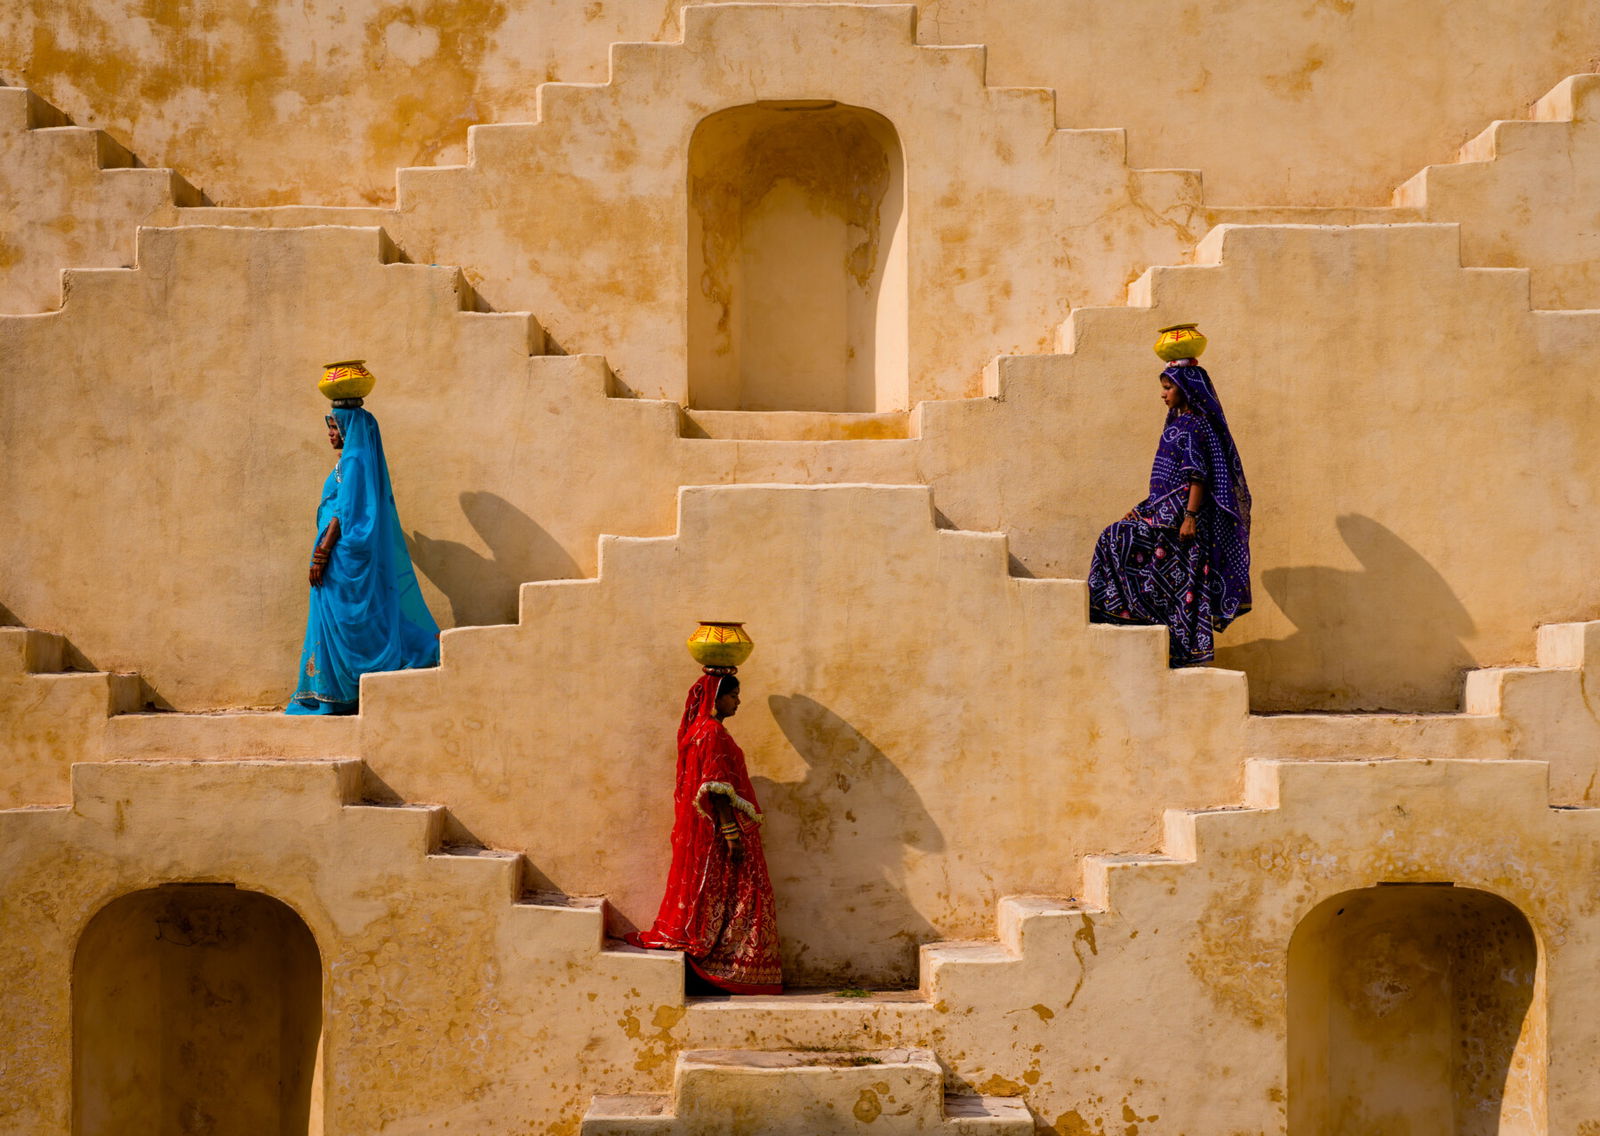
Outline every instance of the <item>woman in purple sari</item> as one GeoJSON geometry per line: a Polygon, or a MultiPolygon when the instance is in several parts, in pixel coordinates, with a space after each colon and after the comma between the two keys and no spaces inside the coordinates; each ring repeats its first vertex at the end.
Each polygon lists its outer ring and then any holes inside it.
{"type": "Polygon", "coordinates": [[[1203,664],[1214,658],[1213,635],[1251,607],[1249,539],[1251,498],[1242,465],[1222,408],[1207,372],[1193,359],[1179,359],[1161,372],[1162,399],[1169,409],[1151,471],[1148,496],[1119,521],[1106,528],[1096,544],[1088,581],[1093,622],[1168,626],[1172,666],[1203,664]]]}

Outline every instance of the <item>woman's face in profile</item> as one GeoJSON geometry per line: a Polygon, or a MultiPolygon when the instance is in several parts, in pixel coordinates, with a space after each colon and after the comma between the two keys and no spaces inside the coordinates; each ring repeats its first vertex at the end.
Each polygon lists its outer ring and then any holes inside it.
{"type": "Polygon", "coordinates": [[[1170,409],[1182,409],[1186,401],[1182,392],[1170,379],[1164,375],[1160,377],[1161,397],[1164,404],[1170,409]]]}
{"type": "Polygon", "coordinates": [[[343,446],[343,437],[336,418],[332,414],[325,417],[330,445],[336,450],[341,450],[343,446]]]}

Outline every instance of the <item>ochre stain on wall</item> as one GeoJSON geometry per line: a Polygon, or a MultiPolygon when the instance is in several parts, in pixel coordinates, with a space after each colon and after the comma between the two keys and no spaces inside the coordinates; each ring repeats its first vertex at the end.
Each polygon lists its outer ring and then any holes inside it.
{"type": "MultiPolygon", "coordinates": [[[[389,4],[365,20],[362,73],[387,72],[406,76],[388,115],[372,119],[364,129],[367,152],[400,155],[399,165],[418,166],[434,164],[448,147],[463,145],[469,125],[495,121],[495,101],[482,90],[479,75],[509,12],[503,0],[426,0],[422,3],[389,4]]],[[[381,193],[369,192],[363,195],[368,201],[387,201],[393,192],[386,187],[381,193]]]]}

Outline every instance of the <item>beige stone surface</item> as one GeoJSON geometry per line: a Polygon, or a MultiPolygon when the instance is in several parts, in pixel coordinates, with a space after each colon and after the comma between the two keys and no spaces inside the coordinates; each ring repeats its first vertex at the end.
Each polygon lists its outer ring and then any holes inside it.
{"type": "Polygon", "coordinates": [[[362,755],[402,799],[449,801],[462,827],[480,840],[526,851],[536,870],[561,892],[607,895],[623,927],[650,926],[662,893],[674,763],[673,730],[697,670],[679,643],[701,618],[745,620],[758,648],[743,670],[745,709],[732,725],[769,818],[762,835],[776,894],[789,983],[911,984],[920,941],[977,934],[990,921],[1000,882],[1043,892],[1067,888],[1077,855],[1097,849],[1154,847],[1158,816],[1150,801],[1208,803],[1234,792],[1245,706],[1243,676],[1214,670],[1169,672],[1159,631],[1089,626],[1082,583],[1009,577],[1003,537],[937,529],[925,487],[741,487],[683,489],[676,537],[604,541],[599,580],[525,585],[518,626],[448,631],[440,669],[370,677],[363,681],[362,755]],[[593,834],[624,832],[628,840],[596,840],[593,834]]]}
{"type": "MultiPolygon", "coordinates": [[[[528,900],[520,857],[440,847],[441,808],[366,806],[358,762],[146,763],[77,766],[70,809],[0,811],[0,1015],[6,1023],[6,1060],[0,1062],[0,1129],[41,1134],[69,1131],[74,1012],[92,1015],[105,983],[71,981],[79,935],[117,897],[152,893],[169,909],[164,936],[227,933],[227,923],[183,913],[184,884],[222,882],[284,903],[314,938],[321,965],[320,1134],[336,1136],[427,1132],[445,1125],[475,1131],[573,1132],[596,1083],[618,1092],[664,1092],[672,1067],[671,1027],[682,1017],[682,965],[674,954],[602,951],[600,907],[528,900]]],[[[143,1036],[131,1003],[121,1054],[105,1051],[95,1060],[132,1069],[145,1041],[172,1053],[166,1087],[137,1077],[94,1087],[93,1100],[127,1120],[174,1094],[220,1039],[205,1031],[207,1018],[174,1013],[143,1036]]],[[[250,1114],[201,1096],[183,1122],[222,1134],[262,1131],[238,1125],[250,1114]]],[[[259,1068],[239,1067],[233,1090],[241,1101],[260,1091],[259,1068]]],[[[264,944],[236,931],[236,950],[260,950],[264,944]]],[[[97,1032],[94,1044],[115,1047],[117,1039],[97,1032]]],[[[138,951],[125,943],[124,957],[132,968],[138,951]]],[[[131,996],[147,997],[129,974],[131,996]]],[[[171,1007],[180,991],[159,995],[171,1007]]]]}
{"type": "MultiPolygon", "coordinates": [[[[1521,0],[1281,3],[1261,0],[1218,6],[1183,0],[1130,5],[1097,0],[924,0],[918,38],[931,45],[987,44],[994,83],[1057,88],[1063,127],[1129,126],[1136,166],[1204,169],[1217,200],[1240,203],[1382,204],[1393,186],[1429,162],[1447,160],[1457,145],[1490,119],[1512,117],[1560,75],[1584,69],[1595,55],[1593,0],[1521,0]]],[[[0,12],[0,75],[32,86],[84,124],[104,127],[149,161],[176,166],[217,201],[229,204],[378,203],[391,200],[395,167],[462,161],[470,124],[531,120],[540,84],[548,80],[604,82],[611,42],[672,40],[678,35],[679,0],[482,0],[453,4],[288,2],[211,8],[196,16],[134,2],[27,0],[0,12]]]]}
{"type": "Polygon", "coordinates": [[[943,1070],[930,1050],[901,1049],[842,1053],[817,1052],[688,1050],[679,1053],[671,1096],[598,1096],[583,1119],[583,1136],[628,1136],[651,1133],[697,1136],[815,1136],[819,1133],[945,1134],[949,1136],[1027,1136],[1035,1131],[1032,1116],[1020,1101],[970,1096],[945,1097],[943,1070]]]}
{"type": "Polygon", "coordinates": [[[1596,1044],[1588,972],[1596,946],[1592,914],[1595,809],[1553,810],[1545,806],[1545,768],[1537,762],[1252,763],[1247,809],[1172,815],[1165,857],[1100,857],[1088,863],[1083,905],[1008,899],[1001,907],[1002,948],[926,947],[928,996],[953,1010],[932,1043],[960,1080],[969,1068],[984,1071],[986,1092],[1010,1084],[1057,1133],[1109,1131],[1119,1119],[1151,1132],[1242,1131],[1373,1131],[1382,1121],[1304,1108],[1327,1096],[1289,1066],[1289,1055],[1326,1020],[1306,1008],[1319,969],[1292,947],[1297,928],[1326,901],[1411,883],[1416,897],[1471,890],[1511,906],[1537,943],[1537,966],[1511,948],[1505,972],[1485,973],[1505,941],[1487,920],[1466,921],[1478,945],[1427,948],[1423,897],[1395,902],[1391,948],[1367,938],[1373,961],[1336,971],[1347,1006],[1368,1013],[1366,1035],[1347,1038],[1343,1054],[1427,1094],[1442,1084],[1435,1069],[1407,1048],[1426,1011],[1452,998],[1435,976],[1452,973],[1455,993],[1493,1014],[1493,1026],[1464,1032],[1481,1060],[1474,1073],[1442,1081],[1445,1095],[1463,1108],[1453,1124],[1426,1131],[1581,1132],[1600,1117],[1592,1083],[1544,1054],[1588,1051],[1596,1044]]]}
{"type": "Polygon", "coordinates": [[[1430,166],[1396,189],[1396,205],[1415,207],[1423,219],[1462,222],[1463,258],[1468,264],[1501,267],[1528,267],[1535,308],[1596,308],[1600,306],[1600,212],[1596,204],[1600,189],[1600,74],[1570,76],[1532,106],[1528,120],[1497,121],[1463,147],[1456,163],[1430,166]]]}
{"type": "Polygon", "coordinates": [[[1591,1136],[1600,1130],[1596,1015],[1600,636],[1592,357],[1598,332],[1594,95],[1595,71],[1594,0],[1327,2],[940,0],[901,6],[496,0],[441,6],[22,4],[0,11],[0,81],[0,146],[0,624],[0,670],[0,1131],[55,1136],[170,1130],[222,1136],[394,1136],[401,1133],[1052,1132],[1059,1136],[1591,1136]],[[1082,582],[1095,536],[1141,495],[1159,420],[1149,345],[1160,325],[1197,318],[1256,493],[1256,607],[1221,639],[1220,668],[1168,671],[1161,630],[1090,626],[1082,582]],[[698,618],[743,618],[757,641],[734,731],[757,778],[790,988],[777,998],[684,998],[682,960],[605,938],[651,920],[666,875],[674,722],[694,669],[679,643],[698,618]],[[312,380],[327,359],[367,357],[404,527],[444,644],[441,668],[366,679],[360,718],[301,721],[278,714],[298,651],[314,498],[329,461],[312,380]]]}
{"type": "Polygon", "coordinates": [[[0,626],[0,755],[0,808],[63,804],[70,800],[69,771],[73,762],[101,759],[109,716],[139,709],[145,691],[137,675],[64,669],[70,649],[60,636],[25,628],[0,626]]]}
{"type": "Polygon", "coordinates": [[[1455,228],[1416,226],[1222,227],[1203,241],[1200,265],[1152,270],[1135,289],[1135,307],[1078,311],[1062,339],[1072,355],[1009,358],[990,370],[992,398],[924,404],[913,416],[914,439],[789,442],[685,437],[675,406],[617,397],[599,359],[537,357],[539,328],[524,316],[462,312],[477,301],[451,269],[382,262],[388,246],[371,229],[146,229],[139,270],[73,272],[67,306],[55,315],[0,318],[0,346],[32,383],[8,387],[1,503],[10,537],[0,554],[7,605],[23,623],[69,631],[95,665],[139,672],[174,707],[270,705],[283,699],[304,605],[299,559],[326,459],[310,381],[326,359],[364,354],[383,382],[371,405],[385,426],[400,509],[433,610],[446,624],[507,621],[518,581],[590,575],[600,533],[652,536],[669,532],[676,487],[728,481],[930,483],[940,513],[962,529],[1005,533],[1022,567],[1040,577],[1082,577],[1098,530],[1141,496],[1159,412],[1146,353],[1156,326],[1202,314],[1214,345],[1208,355],[1256,489],[1257,609],[1226,634],[1222,662],[1250,672],[1256,708],[1447,710],[1457,705],[1463,667],[1531,663],[1536,624],[1588,615],[1599,601],[1588,563],[1592,403],[1570,396],[1587,369],[1595,314],[1530,311],[1521,272],[1461,268],[1455,228]],[[128,588],[47,569],[64,557],[125,566],[128,588]],[[1466,468],[1489,471],[1459,507],[1466,468]],[[63,528],[52,520],[63,509],[96,520],[63,528]],[[1517,547],[1518,558],[1479,556],[1484,547],[1517,547]],[[149,472],[145,481],[127,474],[134,454],[149,472]],[[1491,320],[1493,335],[1457,335],[1491,320]]]}
{"type": "Polygon", "coordinates": [[[1073,305],[1113,303],[1148,264],[1174,262],[1193,240],[1199,178],[1182,171],[1129,169],[1120,130],[1058,130],[1049,90],[987,86],[981,48],[919,46],[911,6],[737,5],[686,8],[682,43],[617,45],[606,84],[556,84],[541,88],[538,125],[474,126],[468,166],[400,171],[394,236],[413,259],[461,264],[494,308],[535,311],[563,348],[602,353],[630,391],[716,409],[893,411],[922,399],[979,394],[982,369],[996,353],[1038,352],[1073,305]],[[754,150],[731,142],[726,115],[763,117],[754,150]],[[838,328],[875,320],[877,335],[859,329],[826,360],[813,357],[838,328]],[[731,353],[754,371],[741,401],[723,363],[731,353]],[[763,235],[748,230],[762,209],[773,215],[763,235]]]}
{"type": "MultiPolygon", "coordinates": [[[[925,947],[922,999],[736,999],[684,1007],[674,955],[599,949],[600,909],[514,901],[524,878],[518,857],[436,851],[442,810],[361,805],[363,769],[355,763],[126,763],[78,768],[72,809],[1,811],[0,901],[12,930],[0,943],[12,1054],[4,1068],[6,1121],[24,1131],[65,1131],[72,1005],[67,979],[78,934],[117,895],[152,895],[176,929],[210,927],[182,917],[181,882],[223,882],[285,902],[316,939],[323,981],[322,1110],[326,1133],[413,1132],[448,1123],[490,1131],[575,1131],[582,1112],[618,1117],[617,1094],[631,1098],[635,1121],[659,1121],[701,1090],[672,1092],[666,1072],[709,1028],[793,1049],[835,1074],[807,1088],[790,1080],[764,1091],[787,1117],[800,1095],[841,1115],[861,1102],[862,1058],[896,1046],[931,1049],[949,1092],[1020,1098],[1048,1131],[1095,1131],[1118,1120],[1158,1134],[1223,1128],[1301,1132],[1330,1098],[1287,1059],[1318,1035],[1318,998],[1370,1019],[1346,1039],[1342,1083],[1433,1092],[1473,1113],[1492,1108],[1501,1133],[1577,1132],[1600,1117],[1600,1104],[1577,1063],[1546,1060],[1545,1053],[1583,1053],[1596,1044],[1588,976],[1594,965],[1595,810],[1548,809],[1542,762],[1252,763],[1241,809],[1169,813],[1161,855],[1091,857],[1080,901],[1022,896],[999,903],[998,941],[925,947]],[[1339,949],[1369,952],[1408,934],[1410,945],[1357,966],[1332,989],[1325,956],[1299,950],[1297,931],[1346,896],[1388,912],[1339,949]],[[1451,1006],[1481,1017],[1479,1058],[1441,1081],[1417,1031],[1451,1006]],[[449,1044],[409,1045],[395,1032],[399,1025],[449,1044]]],[[[729,1053],[712,1066],[770,1068],[770,1055],[729,1053]]],[[[699,1097],[715,1107],[748,1090],[728,1085],[699,1097]]],[[[179,1046],[190,1023],[171,1019],[161,1043],[179,1046]]],[[[121,1106],[145,1103],[135,1083],[121,1106]]]]}
{"type": "Polygon", "coordinates": [[[132,155],[103,131],[71,126],[61,113],[24,88],[0,87],[0,201],[6,206],[0,210],[0,312],[43,312],[59,306],[61,298],[60,270],[66,267],[132,266],[136,225],[173,223],[178,204],[198,204],[198,193],[171,170],[138,168],[132,155]]]}

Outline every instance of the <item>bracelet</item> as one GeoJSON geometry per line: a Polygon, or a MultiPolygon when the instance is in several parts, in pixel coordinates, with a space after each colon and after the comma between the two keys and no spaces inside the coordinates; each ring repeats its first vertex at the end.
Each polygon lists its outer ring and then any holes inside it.
{"type": "Polygon", "coordinates": [[[1199,513],[1186,508],[1184,512],[1187,517],[1198,519],[1199,513]]]}

